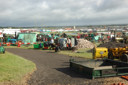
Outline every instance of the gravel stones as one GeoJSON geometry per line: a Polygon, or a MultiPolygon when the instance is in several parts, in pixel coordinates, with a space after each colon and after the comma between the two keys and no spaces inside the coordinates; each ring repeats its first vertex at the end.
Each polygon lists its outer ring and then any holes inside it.
{"type": "Polygon", "coordinates": [[[94,44],[89,41],[85,39],[78,39],[78,41],[77,39],[78,43],[76,47],[79,48],[93,48],[94,46],[94,44]]]}

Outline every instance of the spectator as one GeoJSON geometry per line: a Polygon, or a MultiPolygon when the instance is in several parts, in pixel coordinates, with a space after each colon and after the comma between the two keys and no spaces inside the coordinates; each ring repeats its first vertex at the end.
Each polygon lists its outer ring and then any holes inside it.
{"type": "Polygon", "coordinates": [[[71,46],[71,41],[68,37],[67,39],[67,48],[68,50],[71,46]]]}
{"type": "Polygon", "coordinates": [[[1,38],[0,40],[1,46],[3,43],[3,38],[1,38]]]}
{"type": "Polygon", "coordinates": [[[51,37],[50,44],[51,48],[55,47],[54,43],[54,39],[52,38],[51,37]]]}

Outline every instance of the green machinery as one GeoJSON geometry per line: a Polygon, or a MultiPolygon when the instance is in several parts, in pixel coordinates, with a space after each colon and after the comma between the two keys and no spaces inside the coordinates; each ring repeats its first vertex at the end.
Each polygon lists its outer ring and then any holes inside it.
{"type": "Polygon", "coordinates": [[[44,43],[40,43],[38,44],[33,44],[35,50],[36,49],[43,48],[44,47],[44,43]]]}
{"type": "Polygon", "coordinates": [[[5,53],[5,48],[2,46],[0,46],[0,53],[5,53]]]}

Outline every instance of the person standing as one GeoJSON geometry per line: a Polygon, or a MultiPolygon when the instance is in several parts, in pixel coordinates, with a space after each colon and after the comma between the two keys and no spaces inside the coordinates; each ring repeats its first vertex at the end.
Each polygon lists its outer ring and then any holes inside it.
{"type": "Polygon", "coordinates": [[[70,38],[67,38],[67,48],[68,50],[71,46],[71,42],[70,38]]]}
{"type": "Polygon", "coordinates": [[[1,36],[0,43],[2,47],[3,44],[3,38],[1,36]]]}
{"type": "Polygon", "coordinates": [[[0,47],[1,45],[1,37],[0,39],[0,47]]]}
{"type": "Polygon", "coordinates": [[[51,48],[55,47],[54,46],[54,39],[52,37],[50,43],[51,48]]]}

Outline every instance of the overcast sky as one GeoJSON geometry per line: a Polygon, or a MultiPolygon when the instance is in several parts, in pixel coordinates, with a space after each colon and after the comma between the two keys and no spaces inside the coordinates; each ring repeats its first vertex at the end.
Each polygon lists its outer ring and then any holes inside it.
{"type": "Polygon", "coordinates": [[[128,23],[128,0],[0,0],[0,26],[51,26],[72,25],[86,25],[113,24],[124,24],[128,23]]]}

